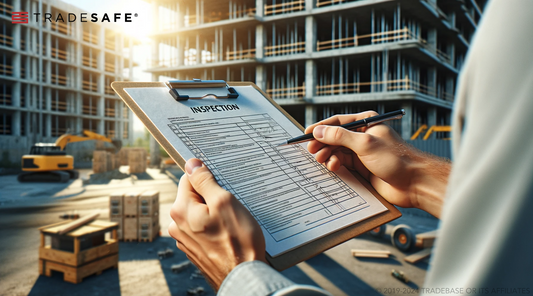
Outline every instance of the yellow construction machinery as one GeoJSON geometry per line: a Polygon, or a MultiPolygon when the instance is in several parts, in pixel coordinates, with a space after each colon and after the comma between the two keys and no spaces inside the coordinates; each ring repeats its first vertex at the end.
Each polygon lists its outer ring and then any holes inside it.
{"type": "Polygon", "coordinates": [[[59,137],[55,143],[37,143],[32,146],[29,154],[22,157],[22,168],[23,172],[18,177],[19,182],[66,182],[70,179],[75,179],[79,176],[78,172],[74,170],[74,159],[71,155],[67,155],[64,150],[67,144],[77,142],[92,140],[99,140],[113,144],[117,153],[121,149],[122,143],[120,140],[113,140],[99,134],[85,130],[81,133],[77,134],[66,134],[59,137]]]}
{"type": "MultiPolygon", "coordinates": [[[[418,130],[415,132],[411,138],[411,140],[416,140],[422,133],[426,131],[425,136],[424,134],[423,140],[428,140],[432,133],[441,132],[450,132],[452,131],[451,126],[435,126],[437,125],[431,126],[428,130],[428,126],[425,124],[421,126],[420,126],[418,130]]],[[[449,140],[449,138],[446,138],[442,140],[449,140]]]]}

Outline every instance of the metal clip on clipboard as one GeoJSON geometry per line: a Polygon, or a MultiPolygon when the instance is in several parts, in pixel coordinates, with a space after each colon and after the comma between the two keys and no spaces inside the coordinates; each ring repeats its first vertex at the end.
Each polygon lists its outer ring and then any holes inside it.
{"type": "Polygon", "coordinates": [[[183,100],[187,100],[190,98],[199,99],[210,96],[213,96],[219,99],[225,99],[223,98],[233,99],[238,97],[239,95],[233,87],[229,87],[224,80],[207,80],[203,81],[200,79],[193,79],[192,81],[182,80],[171,80],[164,83],[170,88],[169,92],[175,100],[179,101],[183,100]]]}

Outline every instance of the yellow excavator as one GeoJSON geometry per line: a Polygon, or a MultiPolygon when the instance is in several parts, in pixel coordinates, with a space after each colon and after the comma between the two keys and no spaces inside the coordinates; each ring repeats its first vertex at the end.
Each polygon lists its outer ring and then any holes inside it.
{"type": "Polygon", "coordinates": [[[78,134],[65,134],[59,137],[55,143],[37,143],[32,146],[29,154],[22,157],[22,167],[23,173],[19,174],[18,179],[19,182],[66,182],[70,179],[77,179],[79,176],[79,172],[74,170],[74,159],[71,155],[67,155],[64,150],[67,144],[77,142],[92,140],[97,140],[112,143],[117,153],[122,147],[122,142],[119,140],[110,139],[102,135],[86,130],[84,131],[78,134]]]}

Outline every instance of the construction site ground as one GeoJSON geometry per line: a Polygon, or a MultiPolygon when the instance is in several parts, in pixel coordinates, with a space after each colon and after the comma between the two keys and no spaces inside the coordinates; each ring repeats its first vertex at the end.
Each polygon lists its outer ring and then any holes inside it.
{"type": "MultiPolygon", "coordinates": [[[[187,259],[184,253],[177,249],[174,240],[168,235],[167,228],[170,222],[169,212],[176,195],[178,182],[182,172],[176,167],[171,167],[162,173],[159,169],[148,169],[146,173],[120,179],[90,178],[91,170],[80,170],[80,179],[72,180],[67,183],[19,183],[14,175],[0,176],[0,295],[187,295],[187,289],[203,286],[206,291],[205,295],[216,295],[203,278],[191,277],[196,268],[192,266],[179,273],[172,273],[171,266],[187,259]],[[96,211],[100,213],[99,219],[108,220],[108,198],[111,193],[150,190],[160,190],[160,220],[162,236],[151,242],[121,242],[119,248],[119,269],[110,269],[99,275],[90,276],[77,285],[64,282],[61,273],[54,273],[52,277],[38,276],[39,227],[60,221],[59,215],[76,213],[82,216],[96,211]],[[174,252],[174,256],[163,259],[158,259],[157,252],[170,247],[174,252]]],[[[403,217],[388,224],[385,238],[375,238],[365,234],[344,243],[282,272],[286,276],[297,283],[320,286],[335,295],[417,295],[423,284],[429,261],[426,259],[413,265],[403,261],[404,257],[417,251],[401,252],[391,245],[390,232],[395,224],[408,224],[418,233],[437,229],[438,220],[420,210],[402,209],[403,217]],[[389,250],[393,255],[389,258],[353,258],[350,249],[389,250]],[[410,281],[406,284],[391,276],[391,269],[402,270],[410,281]]],[[[127,174],[128,167],[121,167],[120,172],[127,174]]]]}

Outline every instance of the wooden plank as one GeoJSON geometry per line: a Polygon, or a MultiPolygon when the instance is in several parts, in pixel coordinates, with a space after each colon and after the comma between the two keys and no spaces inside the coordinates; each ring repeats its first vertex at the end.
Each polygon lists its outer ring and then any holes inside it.
{"type": "Polygon", "coordinates": [[[353,253],[351,254],[355,257],[373,258],[389,258],[390,255],[389,254],[385,254],[369,253],[353,253]]]}
{"type": "Polygon", "coordinates": [[[56,234],[64,234],[85,224],[93,220],[100,215],[98,214],[100,213],[94,213],[94,214],[81,218],[75,220],[61,227],[61,229],[57,230],[56,234]]]}
{"type": "Polygon", "coordinates": [[[430,256],[431,254],[431,248],[427,248],[420,251],[404,258],[404,262],[405,261],[409,263],[414,264],[430,256]]]}
{"type": "Polygon", "coordinates": [[[351,252],[352,256],[357,257],[377,258],[387,258],[391,255],[391,251],[381,250],[360,250],[352,249],[351,252]]]}
{"type": "Polygon", "coordinates": [[[437,236],[437,230],[433,230],[435,231],[432,231],[416,235],[416,241],[415,246],[421,248],[429,248],[433,246],[436,238],[437,236]]]}
{"type": "MultiPolygon", "coordinates": [[[[42,231],[51,232],[49,231],[51,228],[55,228],[68,223],[72,221],[73,220],[65,220],[63,221],[62,221],[55,223],[49,225],[43,226],[39,228],[38,229],[42,231]]],[[[55,233],[55,230],[53,230],[52,233],[55,233]]]]}

